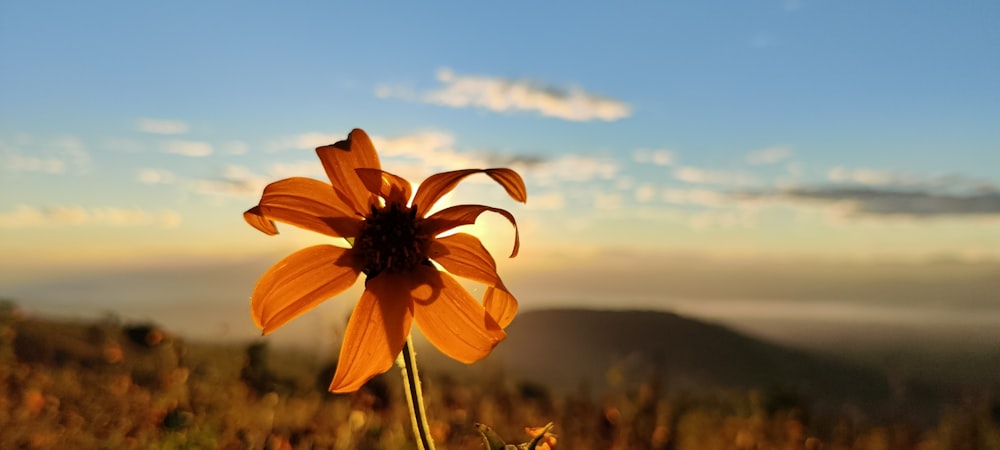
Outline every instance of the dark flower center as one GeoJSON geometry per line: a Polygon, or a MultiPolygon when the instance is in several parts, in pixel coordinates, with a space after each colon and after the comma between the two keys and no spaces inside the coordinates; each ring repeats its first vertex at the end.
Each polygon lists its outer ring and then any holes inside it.
{"type": "Polygon", "coordinates": [[[427,238],[420,235],[417,225],[415,209],[402,205],[393,203],[383,207],[371,206],[371,213],[365,220],[360,233],[354,244],[355,249],[364,261],[363,271],[369,279],[383,272],[396,273],[408,271],[427,261],[426,250],[427,238]]]}

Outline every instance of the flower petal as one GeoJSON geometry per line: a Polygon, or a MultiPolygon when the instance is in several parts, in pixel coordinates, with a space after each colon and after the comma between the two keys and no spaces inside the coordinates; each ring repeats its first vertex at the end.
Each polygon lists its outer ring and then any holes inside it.
{"type": "Polygon", "coordinates": [[[364,215],[368,212],[371,195],[356,174],[355,169],[360,168],[369,168],[380,169],[380,163],[374,147],[368,135],[362,129],[353,129],[347,139],[333,144],[316,148],[316,153],[320,159],[338,197],[350,206],[353,212],[364,215]]]}
{"type": "Polygon", "coordinates": [[[502,168],[492,169],[466,169],[439,173],[429,177],[421,183],[413,199],[412,206],[418,208],[418,216],[426,214],[441,197],[451,191],[463,178],[476,173],[485,173],[502,185],[511,197],[520,202],[525,202],[527,197],[525,185],[520,176],[514,170],[502,168]]]}
{"type": "Polygon", "coordinates": [[[323,301],[351,287],[361,272],[360,265],[355,260],[353,252],[349,249],[328,245],[318,245],[303,249],[288,256],[273,266],[258,280],[251,298],[251,312],[255,324],[262,329],[264,334],[268,334],[297,316],[313,308],[323,301]]]}
{"type": "Polygon", "coordinates": [[[491,286],[487,287],[483,297],[483,306],[502,328],[506,328],[513,320],[518,310],[518,303],[516,299],[500,281],[496,286],[491,286]]]}
{"type": "Polygon", "coordinates": [[[279,234],[272,220],[282,222],[312,231],[335,237],[350,237],[357,236],[360,230],[361,220],[353,215],[345,204],[336,195],[329,184],[313,179],[300,177],[294,177],[274,182],[266,186],[258,205],[244,213],[244,218],[248,224],[269,235],[279,234]]]}
{"type": "Polygon", "coordinates": [[[522,178],[516,171],[505,168],[486,169],[487,175],[502,185],[510,197],[519,202],[524,203],[527,201],[527,193],[525,184],[522,178]]]}
{"type": "Polygon", "coordinates": [[[251,208],[243,213],[244,220],[253,227],[271,236],[279,234],[277,229],[273,221],[264,216],[264,214],[261,210],[259,205],[251,208]]]}
{"type": "Polygon", "coordinates": [[[413,308],[415,321],[429,341],[445,354],[461,362],[470,363],[477,361],[488,355],[497,344],[506,337],[506,333],[476,300],[451,276],[432,267],[419,265],[415,270],[426,283],[413,293],[413,308]]]}
{"type": "Polygon", "coordinates": [[[458,226],[465,225],[474,224],[479,215],[487,211],[495,212],[505,217],[514,226],[515,232],[515,240],[513,249],[510,257],[515,257],[519,249],[519,234],[515,218],[511,213],[503,209],[490,207],[482,205],[457,205],[439,211],[427,218],[422,223],[422,232],[435,236],[458,226]]]}
{"type": "Polygon", "coordinates": [[[430,242],[427,255],[451,274],[483,283],[488,286],[483,298],[483,304],[486,310],[503,329],[510,324],[516,314],[518,307],[517,300],[507,289],[496,272],[495,261],[477,237],[464,233],[459,233],[436,239],[430,242]]]}
{"type": "Polygon", "coordinates": [[[377,169],[367,168],[359,168],[355,171],[368,191],[385,199],[387,204],[393,203],[405,206],[409,199],[412,191],[410,183],[405,179],[394,174],[377,169]]]}
{"type": "Polygon", "coordinates": [[[383,274],[368,280],[366,289],[351,315],[346,329],[344,341],[340,351],[335,375],[329,387],[330,392],[341,393],[355,391],[371,378],[388,370],[400,352],[409,334],[413,316],[413,303],[411,299],[411,292],[419,282],[408,275],[383,274]]]}
{"type": "Polygon", "coordinates": [[[449,236],[433,239],[428,246],[427,255],[446,269],[449,273],[491,285],[495,284],[499,279],[497,274],[495,261],[476,236],[465,233],[457,233],[449,236]]]}

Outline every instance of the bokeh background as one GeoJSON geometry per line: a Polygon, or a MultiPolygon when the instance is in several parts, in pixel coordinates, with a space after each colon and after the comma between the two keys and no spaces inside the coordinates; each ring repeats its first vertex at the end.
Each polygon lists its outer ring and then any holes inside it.
{"type": "MultiPolygon", "coordinates": [[[[516,205],[484,177],[463,183],[444,203],[482,203],[508,208],[517,216],[522,238],[521,256],[506,260],[514,233],[502,218],[483,217],[472,232],[481,233],[525,311],[553,308],[665,310],[717,322],[774,342],[835,352],[972,355],[977,364],[993,361],[1000,336],[1000,106],[1000,5],[987,1],[833,2],[777,1],[587,5],[575,2],[361,4],[228,2],[1,2],[0,17],[0,294],[31,313],[80,318],[114,316],[156,322],[187,337],[236,340],[257,336],[246,307],[256,277],[285,254],[323,238],[286,227],[278,238],[263,236],[242,222],[241,213],[256,202],[265,183],[289,176],[324,177],[312,148],[342,139],[357,126],[373,135],[385,168],[417,182],[434,172],[467,167],[511,166],[525,175],[529,203],[516,205]]],[[[275,333],[274,341],[333,347],[356,295],[357,288],[275,333]]]]}

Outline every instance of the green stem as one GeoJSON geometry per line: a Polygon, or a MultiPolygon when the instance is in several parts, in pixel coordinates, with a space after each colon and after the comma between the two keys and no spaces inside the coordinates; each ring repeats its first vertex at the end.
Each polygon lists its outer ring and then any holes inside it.
{"type": "Polygon", "coordinates": [[[402,350],[403,362],[402,373],[407,402],[409,407],[412,424],[418,445],[419,450],[435,450],[426,415],[423,400],[421,387],[416,364],[415,355],[412,344],[412,339],[408,337],[402,350]]]}

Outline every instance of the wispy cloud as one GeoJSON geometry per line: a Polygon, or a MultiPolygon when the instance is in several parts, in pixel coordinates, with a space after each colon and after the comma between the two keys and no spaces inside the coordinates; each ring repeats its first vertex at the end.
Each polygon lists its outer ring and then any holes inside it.
{"type": "Polygon", "coordinates": [[[225,143],[222,147],[222,151],[227,154],[232,155],[238,156],[247,154],[248,148],[247,144],[241,141],[232,141],[225,143]]]}
{"type": "Polygon", "coordinates": [[[910,185],[919,183],[919,178],[914,176],[893,171],[864,168],[847,168],[838,166],[833,168],[828,171],[827,177],[829,181],[837,183],[851,183],[869,186],[910,185]]]}
{"type": "Polygon", "coordinates": [[[615,178],[620,169],[619,163],[613,159],[593,156],[572,154],[564,154],[556,158],[535,165],[525,170],[526,175],[540,185],[564,182],[587,182],[597,180],[611,180],[615,178]]]}
{"type": "Polygon", "coordinates": [[[60,159],[49,157],[41,157],[27,156],[16,154],[7,154],[2,156],[2,169],[15,172],[32,172],[52,174],[59,174],[66,171],[66,162],[60,159]]]}
{"type": "Polygon", "coordinates": [[[928,176],[889,170],[866,168],[847,168],[838,166],[829,170],[827,176],[828,180],[840,186],[855,186],[885,188],[904,188],[929,189],[935,192],[949,192],[953,193],[974,192],[992,192],[1000,189],[993,180],[984,179],[955,174],[928,176]]]}
{"type": "MultiPolygon", "coordinates": [[[[545,167],[554,163],[534,154],[514,154],[485,149],[457,147],[454,133],[438,130],[422,130],[394,136],[370,135],[384,165],[396,174],[415,182],[436,172],[476,167],[514,167],[525,173],[535,170],[548,174],[553,171],[545,167]]],[[[346,137],[345,133],[307,132],[271,141],[266,147],[269,151],[296,150],[306,150],[340,141],[346,137]]],[[[264,175],[307,176],[326,179],[320,164],[310,152],[309,158],[296,162],[286,162],[269,166],[264,175]]],[[[557,164],[566,164],[565,159],[557,164]]],[[[475,183],[478,178],[468,180],[475,183]]]]}
{"type": "Polygon", "coordinates": [[[92,163],[91,156],[83,142],[73,137],[40,140],[29,136],[22,136],[14,142],[0,141],[0,169],[15,172],[30,172],[50,174],[62,174],[72,171],[78,173],[86,173],[90,170],[92,163]]]}
{"type": "Polygon", "coordinates": [[[15,207],[13,211],[6,213],[0,213],[0,227],[17,229],[22,228],[72,226],[100,226],[119,227],[156,226],[164,228],[172,228],[178,226],[181,222],[181,215],[175,211],[169,210],[153,212],[137,208],[124,208],[112,207],[86,208],[79,206],[68,206],[38,207],[22,205],[15,207]]]}
{"type": "Polygon", "coordinates": [[[616,210],[621,208],[624,200],[620,194],[612,193],[596,192],[593,196],[594,207],[598,210],[616,210]]]}
{"type": "MultiPolygon", "coordinates": [[[[265,176],[260,176],[260,178],[268,178],[274,180],[293,177],[307,177],[327,181],[327,176],[319,160],[315,159],[274,163],[267,166],[265,172],[265,176]]],[[[229,174],[225,176],[232,178],[248,179],[258,176],[241,166],[229,166],[224,172],[229,174]]]]}
{"type": "Polygon", "coordinates": [[[719,192],[705,189],[683,189],[667,188],[662,191],[662,197],[665,202],[673,204],[686,205],[692,205],[710,207],[721,207],[731,202],[726,195],[719,192]]]}
{"type": "Polygon", "coordinates": [[[455,138],[451,133],[436,131],[423,131],[390,138],[379,136],[372,136],[373,143],[380,152],[387,159],[393,159],[403,164],[404,170],[409,171],[411,176],[418,178],[429,175],[431,171],[453,170],[462,168],[484,166],[487,160],[484,153],[472,151],[460,151],[455,148],[455,138]]]}
{"type": "Polygon", "coordinates": [[[558,191],[551,191],[538,194],[532,194],[531,201],[525,204],[525,208],[535,210],[555,210],[562,209],[565,204],[565,198],[562,192],[558,191]]]}
{"type": "Polygon", "coordinates": [[[772,147],[752,152],[746,155],[746,160],[750,165],[765,165],[778,163],[789,159],[792,155],[791,149],[784,147],[772,147]]]}
{"type": "Polygon", "coordinates": [[[636,187],[633,192],[633,196],[636,201],[642,203],[647,203],[651,202],[655,200],[657,195],[657,191],[656,187],[651,184],[646,183],[636,187]]]}
{"type": "Polygon", "coordinates": [[[168,170],[160,169],[144,168],[137,171],[137,180],[142,183],[147,184],[172,184],[176,179],[174,173],[168,170]]]}
{"type": "Polygon", "coordinates": [[[136,130],[145,133],[164,135],[180,135],[189,132],[189,125],[185,122],[180,120],[148,118],[138,118],[135,123],[136,130]]]}
{"type": "Polygon", "coordinates": [[[687,166],[682,166],[674,170],[674,175],[677,179],[688,183],[699,184],[736,185],[742,185],[755,183],[756,179],[750,175],[742,172],[706,169],[687,166]]]}
{"type": "Polygon", "coordinates": [[[687,217],[687,223],[690,228],[697,231],[701,231],[709,229],[720,229],[751,228],[755,227],[757,223],[757,210],[749,209],[741,210],[714,211],[714,210],[700,212],[692,214],[687,217]]]}
{"type": "Polygon", "coordinates": [[[638,163],[643,164],[654,164],[660,166],[668,166],[673,165],[676,159],[673,151],[662,149],[649,150],[645,149],[640,149],[633,153],[633,160],[638,163]]]}
{"type": "Polygon", "coordinates": [[[821,186],[823,187],[799,187],[769,192],[744,192],[737,195],[741,198],[754,198],[779,199],[794,202],[822,203],[839,206],[841,211],[849,215],[888,216],[902,216],[914,218],[929,218],[951,216],[989,216],[1000,215],[1000,192],[982,192],[961,194],[936,192],[924,189],[910,189],[906,190],[866,187],[821,186]]]}
{"type": "Polygon", "coordinates": [[[437,73],[436,79],[444,85],[440,88],[419,95],[409,90],[382,85],[376,88],[376,96],[383,98],[399,98],[459,108],[477,108],[500,112],[531,111],[547,117],[553,117],[571,121],[590,121],[594,120],[613,121],[628,117],[631,113],[631,108],[627,103],[613,98],[588,92],[579,87],[564,88],[530,80],[483,76],[458,75],[447,68],[442,68],[437,73]]]}
{"type": "Polygon", "coordinates": [[[163,144],[163,151],[166,153],[175,154],[190,157],[205,157],[211,155],[213,152],[213,147],[209,143],[197,141],[174,140],[163,144]]]}
{"type": "Polygon", "coordinates": [[[311,150],[317,147],[333,144],[346,138],[346,133],[306,132],[273,141],[265,148],[269,151],[300,150],[311,150]]]}
{"type": "MultiPolygon", "coordinates": [[[[244,166],[236,165],[231,165],[223,168],[222,173],[216,178],[192,180],[190,184],[194,191],[203,194],[227,197],[235,197],[248,198],[259,197],[265,187],[269,182],[276,181],[279,177],[261,175],[244,166]]],[[[290,176],[305,176],[302,172],[290,176]]],[[[316,166],[320,165],[317,161],[316,166]]]]}
{"type": "Polygon", "coordinates": [[[103,140],[102,146],[104,149],[126,153],[137,153],[141,152],[146,148],[145,144],[141,141],[133,139],[111,137],[103,140]]]}

